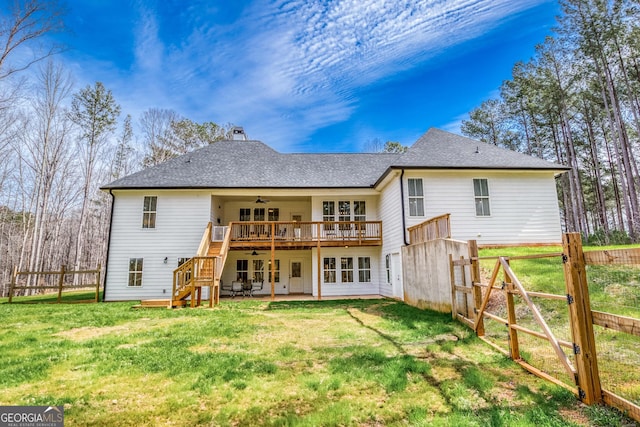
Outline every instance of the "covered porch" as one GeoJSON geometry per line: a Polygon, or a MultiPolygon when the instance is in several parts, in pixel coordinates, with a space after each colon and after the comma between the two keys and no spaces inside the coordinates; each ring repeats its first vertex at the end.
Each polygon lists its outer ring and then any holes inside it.
{"type": "Polygon", "coordinates": [[[270,222],[235,222],[225,227],[213,227],[210,255],[215,257],[221,255],[216,248],[222,248],[228,245],[225,265],[220,277],[222,281],[221,289],[222,295],[245,296],[260,296],[269,295],[273,298],[277,295],[308,295],[315,294],[314,298],[322,298],[323,269],[322,264],[323,257],[333,250],[350,251],[357,263],[357,256],[363,254],[357,248],[362,247],[368,256],[382,241],[382,225],[380,221],[300,222],[283,221],[279,222],[270,222]],[[228,243],[217,240],[227,235],[228,243]]]}

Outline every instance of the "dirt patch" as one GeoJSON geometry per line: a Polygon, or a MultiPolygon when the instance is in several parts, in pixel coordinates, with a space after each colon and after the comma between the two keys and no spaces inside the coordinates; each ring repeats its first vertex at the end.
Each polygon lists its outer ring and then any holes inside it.
{"type": "Polygon", "coordinates": [[[120,325],[108,327],[85,327],[75,328],[57,333],[56,336],[72,340],[73,341],[84,341],[99,337],[113,333],[129,332],[133,329],[133,325],[126,324],[124,325],[120,325]]]}
{"type": "Polygon", "coordinates": [[[563,418],[576,424],[584,426],[591,426],[592,424],[589,419],[580,411],[579,407],[574,409],[559,409],[558,414],[563,418]]]}
{"type": "Polygon", "coordinates": [[[108,326],[81,327],[72,329],[54,334],[54,336],[60,337],[74,341],[79,342],[85,341],[111,334],[127,333],[134,332],[172,325],[179,323],[185,323],[187,322],[174,319],[159,319],[153,320],[146,318],[120,325],[108,326]]]}

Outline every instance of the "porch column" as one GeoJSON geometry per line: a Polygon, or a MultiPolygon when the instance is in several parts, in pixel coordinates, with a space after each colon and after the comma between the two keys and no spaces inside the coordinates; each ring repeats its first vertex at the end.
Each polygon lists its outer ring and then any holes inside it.
{"type": "Polygon", "coordinates": [[[318,296],[318,300],[321,300],[321,282],[322,274],[321,267],[322,269],[321,254],[321,247],[320,243],[321,229],[321,225],[319,222],[317,225],[317,278],[318,296]]]}
{"type": "Polygon", "coordinates": [[[275,300],[275,223],[272,222],[271,225],[271,300],[275,300]]]}

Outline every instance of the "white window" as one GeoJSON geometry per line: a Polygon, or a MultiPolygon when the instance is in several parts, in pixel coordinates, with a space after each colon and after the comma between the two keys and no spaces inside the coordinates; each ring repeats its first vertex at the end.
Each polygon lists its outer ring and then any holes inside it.
{"type": "Polygon", "coordinates": [[[156,216],[157,196],[145,196],[143,204],[143,215],[142,228],[155,228],[156,216]]]}
{"type": "Polygon", "coordinates": [[[335,220],[335,202],[333,201],[323,201],[323,221],[328,222],[334,222],[335,220]]]}
{"type": "Polygon", "coordinates": [[[264,221],[265,219],[265,209],[263,208],[254,208],[254,221],[264,221]]]}
{"type": "MultiPolygon", "coordinates": [[[[274,270],[274,283],[279,283],[280,281],[280,261],[279,259],[275,259],[274,270]]],[[[271,283],[271,270],[270,266],[271,262],[269,260],[269,263],[268,282],[271,283]]]]}
{"type": "Polygon", "coordinates": [[[488,179],[473,179],[475,202],[476,216],[490,216],[489,192],[488,189],[488,179]]]}
{"type": "Polygon", "coordinates": [[[323,258],[324,281],[324,283],[336,283],[336,259],[333,257],[323,258]]]}
{"type": "Polygon", "coordinates": [[[341,283],[353,283],[353,258],[349,257],[341,257],[341,283]]]}
{"type": "Polygon", "coordinates": [[[391,274],[390,265],[391,265],[390,258],[390,254],[387,254],[385,257],[386,278],[386,280],[387,284],[391,284],[391,274]]]}
{"type": "Polygon", "coordinates": [[[235,271],[237,271],[236,280],[240,281],[245,282],[248,280],[248,260],[244,259],[240,259],[236,261],[237,266],[235,271]]]}
{"type": "Polygon", "coordinates": [[[257,282],[262,282],[264,279],[264,260],[259,259],[255,259],[252,261],[253,267],[253,280],[257,282]]]}
{"type": "Polygon", "coordinates": [[[339,216],[338,220],[341,221],[349,221],[351,220],[351,216],[350,201],[340,201],[338,202],[339,210],[339,216]]]}
{"type": "Polygon", "coordinates": [[[423,184],[421,178],[408,178],[409,208],[409,216],[424,216],[424,205],[423,184]]]}
{"type": "Polygon", "coordinates": [[[366,283],[371,282],[371,266],[370,257],[358,257],[358,263],[359,283],[366,283]]]}
{"type": "Polygon", "coordinates": [[[140,287],[142,284],[143,259],[144,258],[130,258],[129,263],[129,269],[128,286],[133,287],[140,287]]]}
{"type": "Polygon", "coordinates": [[[251,221],[251,209],[247,208],[240,208],[239,213],[239,220],[242,221],[251,221]]]}
{"type": "Polygon", "coordinates": [[[366,221],[366,202],[364,201],[354,201],[354,218],[353,216],[354,221],[366,221]]]}
{"type": "Polygon", "coordinates": [[[279,208],[269,208],[268,211],[268,220],[271,221],[279,221],[279,208]]]}

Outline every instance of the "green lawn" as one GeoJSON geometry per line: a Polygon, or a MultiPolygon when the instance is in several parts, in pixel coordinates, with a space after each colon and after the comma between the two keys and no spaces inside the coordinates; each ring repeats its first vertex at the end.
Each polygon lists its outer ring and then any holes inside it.
{"type": "Polygon", "coordinates": [[[118,426],[170,425],[373,426],[391,425],[410,426],[524,426],[619,425],[629,421],[610,409],[583,407],[570,392],[532,376],[473,336],[471,331],[446,315],[416,309],[392,300],[355,300],[312,302],[271,302],[247,300],[224,300],[216,309],[131,309],[132,303],[70,304],[0,304],[0,405],[65,405],[65,425],[118,426]]]}

